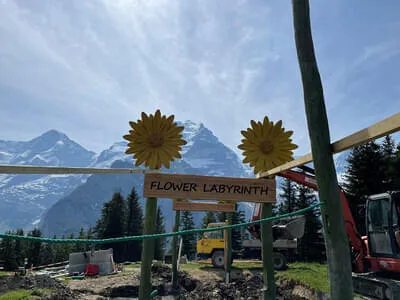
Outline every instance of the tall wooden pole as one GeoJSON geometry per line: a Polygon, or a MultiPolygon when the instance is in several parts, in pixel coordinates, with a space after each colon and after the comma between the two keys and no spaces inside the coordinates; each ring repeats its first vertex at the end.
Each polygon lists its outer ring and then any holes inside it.
{"type": "MultiPolygon", "coordinates": [[[[261,232],[262,250],[263,272],[264,289],[263,298],[265,300],[276,300],[276,290],[274,274],[273,257],[273,246],[272,225],[271,221],[261,223],[261,232]]],[[[272,203],[263,203],[261,211],[261,219],[267,218],[272,216],[272,203]]]]}
{"type": "Polygon", "coordinates": [[[315,56],[311,30],[308,0],[292,0],[295,39],[298,59],[302,78],[305,108],[316,176],[320,201],[327,204],[321,207],[327,253],[331,300],[343,300],[352,299],[352,274],[350,256],[349,241],[346,234],[342,206],[339,195],[337,178],[332,153],[329,129],[322,84],[315,56]]]}
{"type": "MultiPolygon", "coordinates": [[[[173,253],[172,258],[172,284],[173,288],[177,288],[178,278],[178,270],[177,266],[178,256],[178,236],[174,236],[172,242],[172,249],[173,253]]],[[[179,231],[180,219],[180,212],[178,209],[175,213],[175,219],[174,232],[178,232],[179,231]]]]}
{"type": "MultiPolygon", "coordinates": [[[[139,299],[144,300],[151,299],[152,288],[151,273],[152,261],[154,257],[154,239],[145,239],[143,241],[141,259],[141,275],[139,291],[139,299]]],[[[157,202],[157,198],[148,198],[146,202],[146,209],[145,214],[143,234],[145,235],[150,234],[154,234],[156,226],[157,202]]]]}

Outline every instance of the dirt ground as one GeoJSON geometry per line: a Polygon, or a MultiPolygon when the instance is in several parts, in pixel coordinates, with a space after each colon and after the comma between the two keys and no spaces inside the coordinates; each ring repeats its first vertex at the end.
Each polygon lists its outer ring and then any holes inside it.
{"type": "MultiPolygon", "coordinates": [[[[253,300],[262,298],[263,279],[259,270],[244,271],[237,269],[232,269],[231,280],[227,285],[224,281],[224,275],[223,271],[210,268],[204,268],[189,269],[184,272],[180,271],[178,278],[179,287],[172,290],[171,281],[172,272],[170,267],[162,265],[152,267],[152,276],[153,290],[157,289],[158,295],[153,299],[158,300],[214,299],[253,300]]],[[[24,289],[45,288],[57,291],[53,295],[42,298],[48,300],[69,300],[80,299],[84,300],[127,299],[138,299],[140,279],[140,268],[126,267],[123,272],[107,276],[100,276],[92,278],[87,277],[82,280],[68,280],[61,282],[46,275],[0,277],[0,294],[16,289],[24,289]]],[[[294,299],[328,299],[327,297],[290,280],[277,278],[277,300],[294,299]]]]}
{"type": "MultiPolygon", "coordinates": [[[[154,299],[228,299],[237,300],[246,299],[253,300],[262,298],[263,277],[259,271],[246,271],[233,269],[231,275],[231,283],[225,284],[224,280],[224,273],[211,268],[194,269],[179,273],[179,286],[178,290],[172,290],[171,283],[171,268],[164,266],[153,267],[152,273],[153,275],[153,289],[158,289],[158,295],[154,299]]],[[[68,286],[80,299],[88,300],[113,299],[137,299],[140,280],[140,268],[132,268],[118,274],[105,277],[91,278],[83,280],[75,280],[69,281],[68,286]]],[[[295,283],[287,280],[277,280],[277,299],[281,300],[288,299],[325,299],[324,297],[299,286],[295,283]],[[294,288],[298,290],[293,293],[294,288]]]]}

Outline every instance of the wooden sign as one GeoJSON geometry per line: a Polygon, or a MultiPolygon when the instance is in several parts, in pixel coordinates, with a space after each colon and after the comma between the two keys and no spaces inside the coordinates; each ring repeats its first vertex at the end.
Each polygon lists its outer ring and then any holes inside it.
{"type": "Polygon", "coordinates": [[[198,202],[174,201],[173,204],[173,210],[186,211],[201,211],[222,212],[235,212],[235,204],[233,203],[214,203],[198,202]]]}
{"type": "Polygon", "coordinates": [[[276,183],[275,179],[254,179],[244,178],[222,177],[208,176],[190,175],[172,174],[146,173],[144,181],[143,196],[147,197],[192,199],[195,200],[221,200],[249,202],[272,203],[276,202],[276,183]]]}

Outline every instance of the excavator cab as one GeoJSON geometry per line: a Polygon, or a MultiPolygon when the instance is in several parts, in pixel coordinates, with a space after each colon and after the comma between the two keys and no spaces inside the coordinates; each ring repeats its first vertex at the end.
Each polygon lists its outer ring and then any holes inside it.
{"type": "Polygon", "coordinates": [[[388,192],[371,196],[367,199],[367,205],[366,209],[367,213],[366,224],[369,249],[370,255],[371,257],[394,258],[400,258],[400,191],[388,192]]]}

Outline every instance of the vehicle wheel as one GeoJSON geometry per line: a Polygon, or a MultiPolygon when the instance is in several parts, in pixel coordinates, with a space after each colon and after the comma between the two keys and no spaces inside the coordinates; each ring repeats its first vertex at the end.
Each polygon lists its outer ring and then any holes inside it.
{"type": "Polygon", "coordinates": [[[214,253],[212,255],[212,263],[214,267],[219,268],[223,268],[224,266],[224,252],[221,250],[216,250],[218,251],[214,251],[214,253]]]}
{"type": "Polygon", "coordinates": [[[273,257],[274,269],[277,270],[282,270],[286,269],[287,265],[287,261],[285,256],[281,253],[273,253],[273,257]]]}

